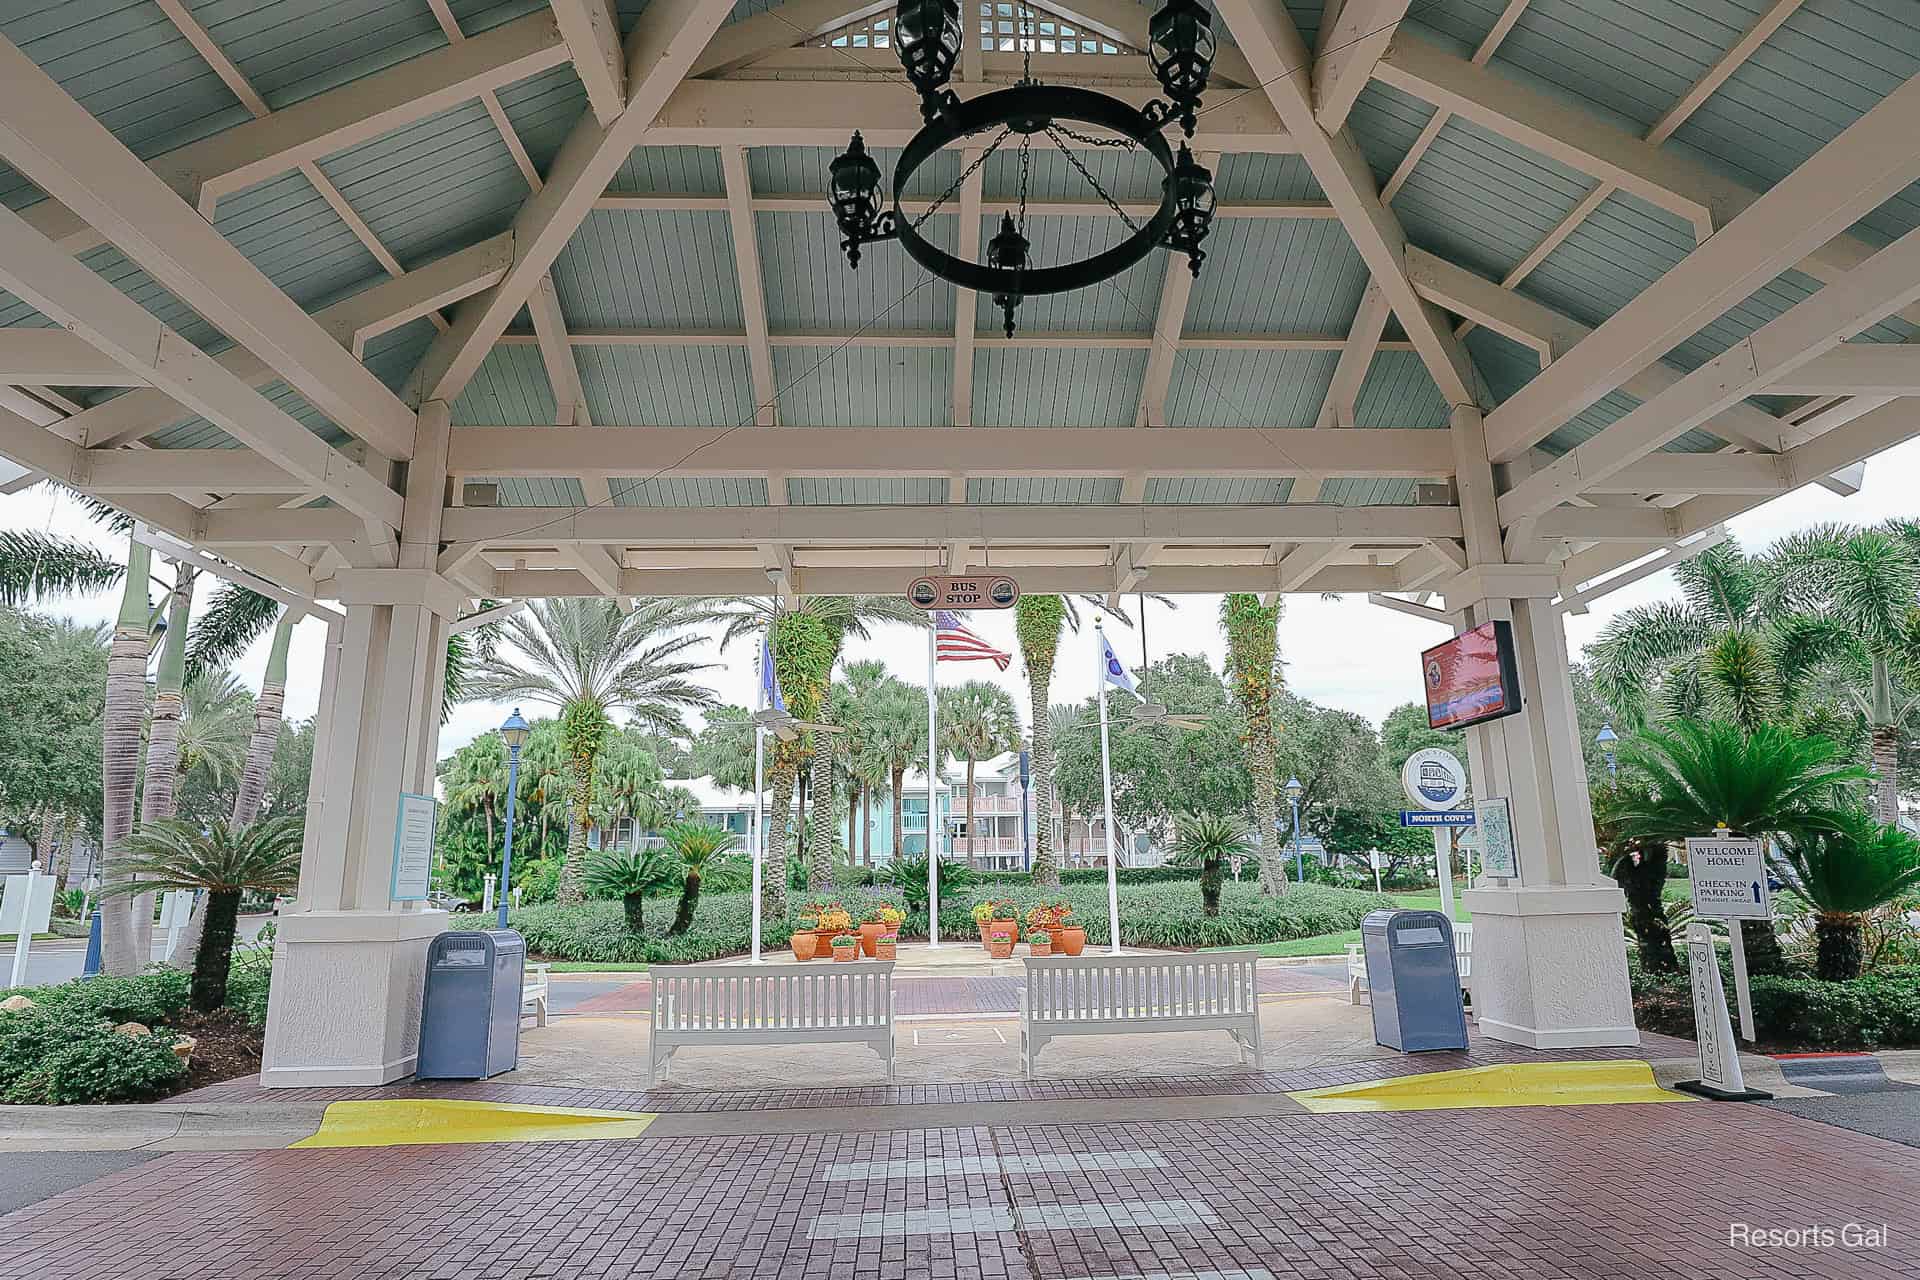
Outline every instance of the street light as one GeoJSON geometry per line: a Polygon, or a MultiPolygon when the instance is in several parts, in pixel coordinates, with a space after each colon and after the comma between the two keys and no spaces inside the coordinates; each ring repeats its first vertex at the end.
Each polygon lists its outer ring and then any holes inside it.
{"type": "Polygon", "coordinates": [[[1617,769],[1616,754],[1618,735],[1611,729],[1610,722],[1603,722],[1602,726],[1595,736],[1594,740],[1600,748],[1606,760],[1611,782],[1617,783],[1617,769]]]}
{"type": "Polygon", "coordinates": [[[498,927],[503,930],[508,929],[508,918],[514,814],[519,753],[531,735],[531,729],[517,707],[499,729],[500,738],[509,750],[509,781],[505,819],[506,828],[502,867],[499,886],[498,927]]]}
{"type": "Polygon", "coordinates": [[[1290,777],[1285,787],[1290,803],[1292,814],[1293,841],[1296,858],[1296,883],[1304,883],[1303,859],[1300,839],[1299,800],[1303,792],[1303,787],[1296,777],[1290,777]]]}

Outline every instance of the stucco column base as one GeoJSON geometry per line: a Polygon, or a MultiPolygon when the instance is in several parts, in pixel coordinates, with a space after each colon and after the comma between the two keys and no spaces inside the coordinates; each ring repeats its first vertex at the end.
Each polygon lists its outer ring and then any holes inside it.
{"type": "Polygon", "coordinates": [[[261,1081],[267,1088],[383,1084],[413,1074],[416,1061],[428,942],[447,927],[445,911],[313,911],[290,914],[278,922],[261,1081]]]}
{"type": "Polygon", "coordinates": [[[1624,894],[1615,887],[1587,886],[1468,890],[1461,899],[1472,915],[1473,945],[1471,989],[1480,1031],[1488,1038],[1540,1049],[1635,1046],[1641,1042],[1634,1020],[1621,914],[1625,908],[1624,894]]]}

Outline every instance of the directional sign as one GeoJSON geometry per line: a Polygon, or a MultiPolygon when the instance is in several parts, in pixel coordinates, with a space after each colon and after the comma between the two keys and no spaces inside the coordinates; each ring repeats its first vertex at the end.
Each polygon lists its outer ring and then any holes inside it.
{"type": "Polygon", "coordinates": [[[1759,840],[1713,836],[1688,838],[1686,843],[1695,915],[1723,919],[1771,919],[1768,873],[1759,840]]]}
{"type": "Polygon", "coordinates": [[[1004,609],[1012,607],[1018,601],[1019,591],[1014,579],[1003,575],[986,576],[928,576],[915,579],[907,588],[907,599],[915,607],[930,611],[940,609],[1004,609]]]}
{"type": "Polygon", "coordinates": [[[1400,815],[1400,825],[1407,828],[1448,827],[1472,827],[1476,821],[1475,814],[1469,810],[1456,810],[1441,812],[1401,810],[1400,815]]]}

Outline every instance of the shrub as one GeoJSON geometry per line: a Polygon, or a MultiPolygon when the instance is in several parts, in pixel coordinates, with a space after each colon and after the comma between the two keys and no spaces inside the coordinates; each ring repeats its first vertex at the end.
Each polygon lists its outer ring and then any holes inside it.
{"type": "Polygon", "coordinates": [[[186,1067],[172,1051],[174,1037],[163,1030],[147,1036],[128,1036],[112,1030],[114,1023],[99,1015],[82,999],[67,999],[12,1013],[0,1013],[0,1101],[13,1104],[64,1104],[136,1101],[161,1096],[173,1090],[186,1075],[186,1067]]]}
{"type": "MultiPolygon", "coordinates": [[[[1920,1048],[1920,965],[1879,970],[1854,979],[1839,982],[1760,976],[1751,977],[1756,1033],[1762,1044],[1792,1050],[1841,1049],[1920,1048]]],[[[1651,975],[1634,968],[1633,977],[1637,1019],[1642,1029],[1691,1038],[1694,1034],[1690,979],[1685,975],[1651,975]]],[[[1731,999],[1731,976],[1724,978],[1731,999]]]]}
{"type": "Polygon", "coordinates": [[[146,973],[127,977],[101,976],[34,988],[24,988],[8,993],[27,996],[42,1010],[59,1009],[76,1017],[93,1017],[113,1023],[133,1021],[151,1025],[172,1021],[187,1007],[191,977],[184,971],[157,968],[146,973]]]}

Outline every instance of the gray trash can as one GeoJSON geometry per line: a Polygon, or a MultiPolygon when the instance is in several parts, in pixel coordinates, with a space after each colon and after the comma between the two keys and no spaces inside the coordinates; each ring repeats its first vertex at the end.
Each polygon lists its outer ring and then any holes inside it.
{"type": "Polygon", "coordinates": [[[1406,1052],[1467,1048],[1467,1031],[1450,920],[1441,912],[1425,910],[1377,910],[1364,917],[1361,928],[1376,1043],[1406,1052]]]}
{"type": "Polygon", "coordinates": [[[521,936],[512,930],[448,931],[434,938],[428,952],[416,1077],[422,1079],[482,1079],[516,1068],[526,946],[521,936]]]}

